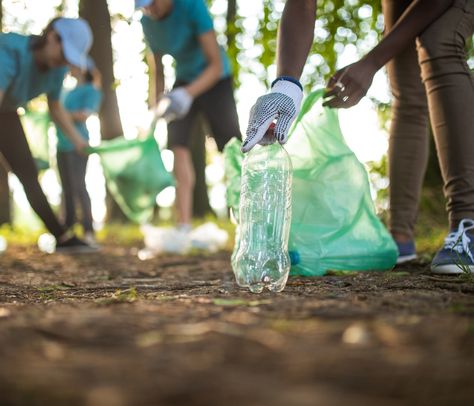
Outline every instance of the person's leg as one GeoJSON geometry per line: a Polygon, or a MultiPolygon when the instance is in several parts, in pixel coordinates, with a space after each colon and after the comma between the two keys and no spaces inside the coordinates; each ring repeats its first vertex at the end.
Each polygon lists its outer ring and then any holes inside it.
{"type": "Polygon", "coordinates": [[[176,218],[178,226],[190,229],[192,220],[193,190],[194,190],[195,176],[191,153],[189,148],[190,138],[197,113],[197,107],[194,103],[191,109],[187,116],[182,119],[173,121],[168,126],[168,147],[174,152],[174,174],[176,182],[176,198],[175,202],[176,218]]]}
{"type": "MultiPolygon", "coordinates": [[[[417,57],[415,40],[407,49],[391,61],[387,66],[388,75],[393,96],[392,117],[389,138],[389,171],[390,187],[389,191],[390,209],[390,230],[395,240],[400,243],[406,243],[414,239],[414,230],[418,209],[422,185],[428,159],[429,147],[428,117],[426,95],[421,80],[417,57]]],[[[411,0],[384,0],[382,4],[386,27],[386,31],[390,31],[392,27],[410,4],[411,0]]]]}
{"type": "Polygon", "coordinates": [[[474,161],[472,157],[474,150],[474,80],[466,61],[465,43],[474,33],[474,2],[470,0],[455,0],[452,6],[418,38],[418,52],[423,81],[427,92],[431,123],[435,138],[439,161],[443,178],[451,231],[446,238],[443,246],[434,257],[431,266],[432,273],[457,274],[467,271],[474,272],[474,161]]]}
{"type": "Polygon", "coordinates": [[[56,239],[60,239],[65,233],[65,228],[60,224],[52,210],[40,185],[38,179],[38,172],[27,142],[26,137],[16,112],[0,113],[0,151],[13,172],[18,178],[23,186],[30,205],[43,222],[49,231],[56,239]]]}
{"type": "Polygon", "coordinates": [[[76,221],[75,195],[73,185],[74,178],[76,175],[72,160],[72,156],[73,152],[57,152],[57,160],[58,170],[62,188],[62,202],[64,221],[66,228],[72,228],[76,221]]]}
{"type": "Polygon", "coordinates": [[[460,221],[465,218],[474,219],[474,109],[474,80],[466,61],[467,57],[465,48],[467,40],[472,37],[474,29],[474,2],[467,0],[456,0],[453,5],[418,38],[418,52],[423,81],[426,88],[431,122],[435,138],[439,161],[444,181],[444,191],[447,198],[447,206],[451,229],[456,229],[460,221]]]}
{"type": "Polygon", "coordinates": [[[204,114],[210,126],[211,132],[216,142],[219,151],[222,151],[227,142],[234,137],[241,139],[241,134],[239,124],[237,111],[233,91],[232,78],[226,78],[221,80],[211,89],[199,97],[196,101],[200,109],[204,114]]]}
{"type": "Polygon", "coordinates": [[[172,148],[174,155],[174,173],[176,180],[176,206],[177,222],[179,226],[189,226],[192,221],[192,213],[193,195],[195,176],[191,154],[189,148],[180,146],[176,146],[172,148]]]}
{"type": "Polygon", "coordinates": [[[93,234],[93,223],[91,203],[90,197],[88,193],[85,180],[88,158],[87,156],[83,156],[76,152],[72,152],[72,156],[73,168],[76,175],[73,182],[74,194],[78,198],[82,213],[82,221],[81,221],[85,233],[93,234]]]}

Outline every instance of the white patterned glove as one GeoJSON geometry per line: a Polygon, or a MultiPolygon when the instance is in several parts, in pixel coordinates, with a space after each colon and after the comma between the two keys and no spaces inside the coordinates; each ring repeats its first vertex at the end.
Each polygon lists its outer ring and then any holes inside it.
{"type": "Polygon", "coordinates": [[[256,144],[261,142],[265,134],[273,121],[276,120],[275,131],[274,129],[276,139],[282,144],[286,143],[291,125],[299,113],[303,96],[302,88],[295,82],[280,78],[275,81],[269,94],[259,97],[250,112],[249,122],[246,134],[246,138],[242,146],[242,152],[247,152],[253,148],[256,144]]]}
{"type": "Polygon", "coordinates": [[[169,122],[178,119],[183,118],[189,111],[193,102],[193,97],[182,87],[178,87],[163,96],[158,103],[156,110],[156,115],[163,118],[169,122]]]}

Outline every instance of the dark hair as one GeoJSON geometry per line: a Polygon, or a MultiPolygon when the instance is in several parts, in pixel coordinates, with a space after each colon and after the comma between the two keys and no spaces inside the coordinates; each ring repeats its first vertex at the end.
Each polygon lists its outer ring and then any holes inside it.
{"type": "MultiPolygon", "coordinates": [[[[62,17],[56,17],[48,23],[48,24],[43,31],[41,35],[37,36],[34,36],[31,45],[31,49],[34,50],[38,50],[43,49],[46,44],[47,39],[47,35],[52,31],[54,30],[53,26],[56,21],[62,17]]],[[[58,35],[59,40],[61,41],[61,37],[58,35]]]]}

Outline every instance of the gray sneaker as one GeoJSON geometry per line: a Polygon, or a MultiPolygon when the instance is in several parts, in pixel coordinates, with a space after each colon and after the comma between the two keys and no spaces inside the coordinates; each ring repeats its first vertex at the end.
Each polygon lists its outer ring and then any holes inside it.
{"type": "Polygon", "coordinates": [[[463,219],[459,224],[458,229],[448,234],[444,242],[444,246],[436,254],[431,263],[431,272],[437,274],[451,274],[474,273],[474,256],[473,258],[474,247],[473,236],[467,232],[474,230],[474,220],[468,219],[463,219]]]}

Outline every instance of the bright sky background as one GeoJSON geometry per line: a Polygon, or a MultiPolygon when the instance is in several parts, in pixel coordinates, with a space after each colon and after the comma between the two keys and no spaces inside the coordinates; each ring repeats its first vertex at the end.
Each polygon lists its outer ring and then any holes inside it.
{"type": "MultiPolygon", "coordinates": [[[[121,13],[129,21],[113,20],[115,35],[112,37],[114,52],[114,71],[118,82],[117,95],[125,136],[131,138],[146,130],[151,118],[145,102],[148,88],[146,66],[141,59],[144,45],[139,12],[134,12],[132,0],[108,1],[111,14],[121,13]]],[[[366,98],[358,106],[340,113],[341,127],[348,143],[362,162],[380,159],[387,149],[387,140],[385,132],[380,128],[377,116],[370,101],[366,98]]],[[[60,4],[61,0],[3,0],[4,13],[4,29],[19,32],[26,32],[39,33],[54,15],[54,7],[60,4]]],[[[245,132],[250,107],[258,96],[267,91],[254,74],[244,74],[241,78],[242,85],[236,92],[241,130],[245,132]]],[[[260,50],[254,46],[253,39],[262,10],[261,1],[239,1],[239,13],[244,17],[246,58],[250,64],[260,50]]],[[[98,157],[92,156],[90,160],[90,170],[87,180],[90,193],[93,200],[93,212],[95,220],[100,224],[105,214],[104,199],[105,191],[103,178],[96,173],[101,172],[98,157]]],[[[223,167],[221,157],[216,156],[206,170],[210,191],[211,205],[220,213],[225,213],[225,191],[223,183],[223,167]]],[[[61,191],[54,171],[48,171],[43,177],[42,182],[52,204],[59,204],[61,191]]],[[[368,94],[384,102],[389,100],[386,78],[384,72],[379,72],[368,94]]],[[[226,8],[226,0],[217,0],[211,10],[215,16],[215,24],[217,32],[226,23],[223,18],[226,8]]],[[[13,177],[11,181],[14,187],[15,199],[23,212],[31,211],[17,179],[13,177]]],[[[347,46],[338,62],[340,67],[358,60],[358,50],[353,46],[347,46]]],[[[158,203],[162,206],[170,207],[174,199],[174,188],[168,188],[159,196],[158,203]]],[[[99,121],[95,116],[88,120],[93,144],[99,143],[99,121]]],[[[171,86],[174,79],[171,56],[165,57],[164,61],[167,86],[171,86]]],[[[65,15],[71,17],[77,17],[77,0],[67,0],[65,15]]],[[[166,141],[166,126],[160,122],[156,133],[159,144],[164,147],[166,141]]],[[[172,155],[170,151],[163,151],[163,158],[168,168],[172,168],[172,155]]],[[[278,11],[282,10],[284,1],[276,0],[275,5],[278,11]]],[[[275,67],[270,67],[270,73],[275,72],[275,67]]],[[[24,217],[27,221],[31,221],[31,216],[24,217]]],[[[262,68],[255,63],[255,70],[262,68]]],[[[68,86],[72,85],[72,81],[67,81],[68,86]]]]}

